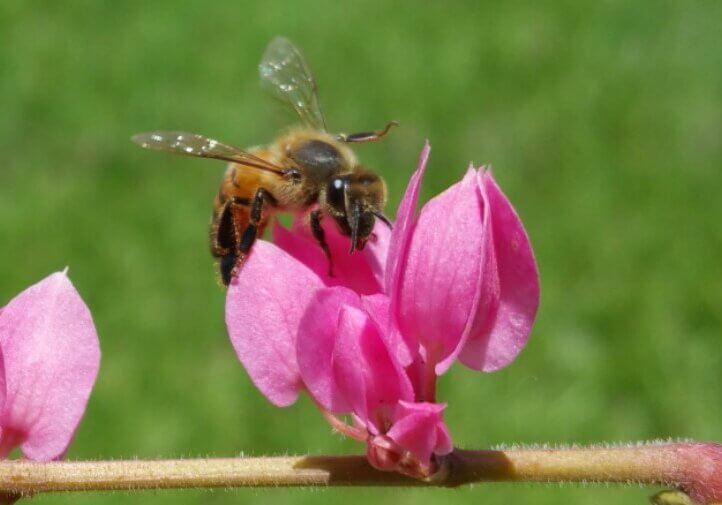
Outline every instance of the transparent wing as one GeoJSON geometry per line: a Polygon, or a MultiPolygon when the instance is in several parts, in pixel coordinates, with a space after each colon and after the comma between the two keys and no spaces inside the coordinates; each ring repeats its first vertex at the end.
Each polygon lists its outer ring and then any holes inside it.
{"type": "Polygon", "coordinates": [[[259,65],[259,70],[262,87],[267,90],[276,98],[289,105],[295,110],[306,125],[322,131],[326,131],[325,120],[318,101],[316,83],[299,49],[288,40],[282,37],[277,37],[271,41],[266,50],[259,65]]]}
{"type": "Polygon", "coordinates": [[[174,131],[155,131],[146,133],[137,134],[131,137],[132,141],[144,148],[170,152],[189,156],[218,159],[283,174],[283,169],[248,152],[201,135],[191,133],[174,131]]]}

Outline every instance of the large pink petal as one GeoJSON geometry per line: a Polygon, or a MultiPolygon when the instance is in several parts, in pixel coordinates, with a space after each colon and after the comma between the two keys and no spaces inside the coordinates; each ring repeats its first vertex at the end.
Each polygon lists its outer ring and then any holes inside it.
{"type": "Polygon", "coordinates": [[[340,313],[343,306],[360,307],[361,302],[357,294],[348,288],[337,286],[319,290],[310,305],[300,324],[296,352],[300,372],[307,389],[316,401],[326,410],[337,413],[351,411],[350,404],[345,393],[339,390],[333,370],[333,353],[337,338],[340,313]]]}
{"type": "Polygon", "coordinates": [[[400,402],[397,411],[397,416],[392,427],[386,435],[404,449],[410,451],[423,465],[429,465],[432,454],[442,455],[447,454],[453,449],[442,415],[445,405],[441,404],[400,402]]]}
{"type": "Polygon", "coordinates": [[[399,400],[413,400],[413,389],[400,364],[395,361],[368,315],[364,311],[348,306],[342,308],[333,358],[335,376],[340,388],[344,391],[355,414],[372,426],[378,432],[391,422],[394,407],[399,400]]]}
{"type": "MultiPolygon", "coordinates": [[[[396,326],[396,317],[398,313],[399,293],[410,247],[417,219],[416,210],[421,184],[430,152],[430,146],[427,140],[422,150],[416,170],[411,178],[398,208],[394,228],[391,235],[386,261],[385,276],[385,289],[390,301],[390,311],[396,326]]],[[[411,334],[401,334],[407,347],[406,356],[408,361],[417,351],[418,343],[411,334]]]]}
{"type": "Polygon", "coordinates": [[[426,352],[426,359],[435,364],[437,374],[443,373],[454,360],[465,340],[472,322],[480,312],[487,315],[492,312],[498,296],[498,283],[495,276],[489,226],[490,222],[484,199],[477,182],[477,173],[470,168],[464,179],[428,202],[422,210],[415,228],[398,296],[397,318],[402,332],[419,340],[426,352]]]}
{"type": "Polygon", "coordinates": [[[362,251],[349,253],[350,239],[341,234],[335,222],[329,218],[323,219],[322,224],[333,261],[333,276],[329,275],[329,263],[322,249],[311,233],[307,219],[300,217],[295,220],[290,231],[277,224],[273,229],[274,243],[313,270],[327,286],[345,286],[361,294],[380,293],[382,285],[380,281],[382,264],[388,247],[388,231],[385,223],[377,223],[374,230],[375,236],[362,251]]]}
{"type": "Polygon", "coordinates": [[[287,406],[294,403],[303,385],[296,360],[296,339],[301,320],[317,290],[323,287],[321,280],[304,265],[271,243],[264,241],[258,241],[239,274],[231,284],[227,293],[225,314],[229,335],[238,357],[256,386],[276,406],[287,406]]]}
{"type": "Polygon", "coordinates": [[[55,273],[17,295],[0,313],[0,346],[3,358],[5,391],[0,418],[0,424],[3,430],[2,437],[17,437],[24,455],[30,459],[44,461],[55,459],[64,454],[84,413],[99,368],[100,352],[97,334],[89,311],[65,273],[55,273]]]}
{"type": "Polygon", "coordinates": [[[460,361],[470,368],[490,372],[500,369],[513,361],[526,344],[538,309],[540,292],[538,270],[529,239],[518,216],[511,205],[495,182],[490,172],[486,171],[480,174],[481,182],[488,196],[491,218],[500,290],[499,305],[495,320],[490,324],[483,324],[475,329],[459,356],[460,361]]]}
{"type": "Polygon", "coordinates": [[[318,244],[305,234],[294,233],[281,225],[275,221],[272,232],[274,244],[314,272],[327,286],[333,281],[328,276],[328,262],[324,255],[322,250],[318,244]]]}

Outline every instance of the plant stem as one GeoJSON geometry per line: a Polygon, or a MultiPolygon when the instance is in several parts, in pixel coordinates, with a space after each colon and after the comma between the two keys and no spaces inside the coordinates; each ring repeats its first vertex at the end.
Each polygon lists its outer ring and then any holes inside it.
{"type": "Polygon", "coordinates": [[[322,456],[165,460],[89,461],[40,463],[21,460],[0,461],[0,492],[22,495],[55,491],[89,491],[173,488],[334,486],[408,486],[431,485],[451,487],[476,482],[596,482],[654,484],[673,486],[693,485],[696,477],[694,460],[704,456],[695,454],[694,447],[711,448],[719,452],[720,446],[713,444],[652,444],[648,445],[613,448],[598,447],[548,450],[530,449],[466,451],[456,450],[442,462],[443,470],[426,482],[415,480],[396,473],[382,472],[373,469],[363,456],[322,456]]]}
{"type": "Polygon", "coordinates": [[[379,472],[370,467],[363,456],[307,456],[303,457],[273,457],[161,460],[85,461],[73,461],[41,463],[26,461],[0,461],[0,490],[22,494],[52,491],[77,491],[176,488],[253,487],[278,487],[348,485],[364,486],[369,485],[409,485],[415,482],[398,474],[379,472]]]}
{"type": "Polygon", "coordinates": [[[435,369],[435,365],[436,361],[433,361],[428,358],[423,367],[423,382],[422,397],[424,402],[435,403],[436,401],[436,395],[437,375],[435,369]]]}
{"type": "Polygon", "coordinates": [[[670,476],[670,471],[676,464],[672,445],[663,446],[650,445],[641,447],[551,449],[547,450],[527,449],[504,451],[470,451],[456,450],[454,454],[452,478],[455,485],[484,481],[550,482],[589,482],[659,484],[672,485],[677,484],[670,476]]]}

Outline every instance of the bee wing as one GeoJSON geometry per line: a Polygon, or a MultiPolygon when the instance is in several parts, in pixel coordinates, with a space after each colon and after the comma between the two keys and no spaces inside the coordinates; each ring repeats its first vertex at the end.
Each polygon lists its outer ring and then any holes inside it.
{"type": "Polygon", "coordinates": [[[326,131],[325,120],[318,101],[316,83],[299,49],[288,40],[282,37],[277,37],[271,41],[266,50],[259,65],[259,70],[262,87],[270,92],[273,96],[294,109],[306,125],[321,131],[326,131]]]}
{"type": "Polygon", "coordinates": [[[132,141],[144,148],[170,152],[190,156],[223,160],[278,173],[283,174],[285,170],[248,152],[201,135],[192,133],[173,131],[154,131],[150,132],[137,134],[131,137],[132,141]]]}

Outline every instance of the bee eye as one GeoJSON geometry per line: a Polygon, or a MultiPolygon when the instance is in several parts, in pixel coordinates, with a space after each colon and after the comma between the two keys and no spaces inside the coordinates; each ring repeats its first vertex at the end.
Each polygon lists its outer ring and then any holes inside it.
{"type": "Polygon", "coordinates": [[[327,189],[327,202],[333,207],[337,209],[343,209],[345,205],[345,189],[346,181],[342,178],[332,178],[327,189]]]}
{"type": "Polygon", "coordinates": [[[284,174],[288,177],[289,177],[292,181],[297,182],[301,179],[301,174],[299,170],[292,168],[284,170],[284,174]]]}

